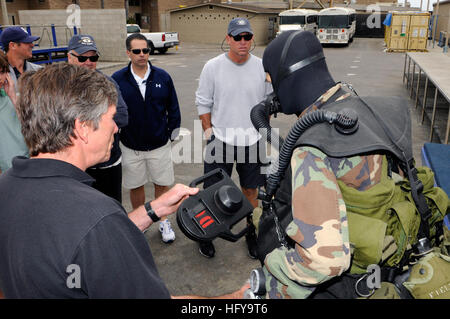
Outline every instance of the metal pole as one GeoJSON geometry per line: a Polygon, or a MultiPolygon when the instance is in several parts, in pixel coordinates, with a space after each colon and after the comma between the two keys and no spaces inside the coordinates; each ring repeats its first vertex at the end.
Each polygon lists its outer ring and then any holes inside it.
{"type": "MultiPolygon", "coordinates": [[[[430,0],[427,0],[427,3],[426,12],[429,12],[429,8],[430,0]]],[[[429,38],[428,31],[427,34],[427,48],[429,44],[430,43],[428,39],[429,38]]],[[[429,30],[429,26],[430,27],[428,24],[427,30],[429,30]]],[[[431,20],[431,15],[430,18],[431,20]]]]}
{"type": "Polygon", "coordinates": [[[55,25],[52,24],[51,27],[53,42],[53,46],[56,47],[58,46],[57,41],[55,26],[55,25]]]}
{"type": "Polygon", "coordinates": [[[431,123],[430,136],[430,140],[428,141],[432,142],[433,135],[434,129],[435,118],[436,112],[436,107],[437,101],[438,89],[436,86],[435,91],[434,100],[432,116],[431,123]]]}
{"type": "Polygon", "coordinates": [[[410,84],[410,70],[411,60],[412,58],[411,57],[409,58],[408,67],[407,80],[406,87],[408,88],[410,84]]]}
{"type": "Polygon", "coordinates": [[[126,18],[126,21],[128,21],[129,7],[129,1],[127,0],[123,1],[125,2],[126,18]]]}
{"type": "Polygon", "coordinates": [[[443,50],[444,53],[447,53],[448,52],[448,48],[449,36],[450,33],[446,32],[445,35],[446,38],[443,50]]]}
{"type": "Polygon", "coordinates": [[[421,75],[422,70],[421,70],[419,66],[419,71],[417,85],[416,94],[415,109],[417,109],[418,102],[419,92],[420,81],[421,75]]]}
{"type": "Polygon", "coordinates": [[[413,66],[412,77],[411,82],[410,86],[411,84],[411,90],[410,95],[412,98],[413,94],[414,84],[415,68],[416,64],[413,60],[413,66]]]}
{"type": "Polygon", "coordinates": [[[2,17],[2,24],[5,25],[9,25],[8,11],[7,9],[6,0],[1,0],[0,3],[1,1],[2,17]]]}
{"type": "Polygon", "coordinates": [[[445,140],[445,144],[448,144],[449,139],[450,127],[450,109],[449,107],[448,119],[447,124],[446,135],[445,140]]]}
{"type": "Polygon", "coordinates": [[[408,56],[406,52],[405,54],[404,68],[403,71],[403,83],[405,82],[406,74],[406,68],[407,60],[408,56]]]}
{"type": "Polygon", "coordinates": [[[429,80],[427,75],[425,73],[426,77],[425,88],[424,92],[424,96],[422,106],[421,123],[422,124],[423,124],[425,112],[426,104],[427,97],[428,83],[429,80]]]}
{"type": "Polygon", "coordinates": [[[433,49],[435,46],[435,41],[437,29],[437,25],[439,14],[439,0],[437,0],[436,7],[435,19],[433,21],[433,27],[432,31],[433,33],[433,37],[432,42],[433,40],[433,49]],[[433,30],[434,28],[434,32],[433,30]]]}

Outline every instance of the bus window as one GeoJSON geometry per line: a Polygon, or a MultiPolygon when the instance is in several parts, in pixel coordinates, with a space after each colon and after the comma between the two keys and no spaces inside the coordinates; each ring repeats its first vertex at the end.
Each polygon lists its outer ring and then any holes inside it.
{"type": "Polygon", "coordinates": [[[305,17],[303,16],[280,16],[280,24],[301,24],[301,25],[305,24],[305,17]]]}
{"type": "Polygon", "coordinates": [[[336,15],[332,16],[322,15],[324,16],[319,16],[319,20],[318,24],[319,28],[348,28],[349,26],[349,17],[345,15],[336,15]]]}

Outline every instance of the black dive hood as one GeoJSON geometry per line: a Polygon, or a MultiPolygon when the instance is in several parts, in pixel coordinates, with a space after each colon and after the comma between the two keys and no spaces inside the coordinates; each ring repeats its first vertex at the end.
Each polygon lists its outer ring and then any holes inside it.
{"type": "Polygon", "coordinates": [[[271,77],[274,90],[280,104],[280,112],[287,114],[299,114],[330,88],[336,84],[329,72],[325,60],[321,43],[314,34],[308,31],[285,31],[272,41],[267,47],[264,52],[263,59],[263,64],[265,71],[269,73],[271,77]]]}

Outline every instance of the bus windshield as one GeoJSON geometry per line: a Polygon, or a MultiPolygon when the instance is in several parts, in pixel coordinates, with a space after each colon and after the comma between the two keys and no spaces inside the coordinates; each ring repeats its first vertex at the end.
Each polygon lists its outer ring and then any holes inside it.
{"type": "Polygon", "coordinates": [[[305,24],[305,16],[280,16],[280,24],[301,24],[301,25],[305,24]]]}
{"type": "Polygon", "coordinates": [[[349,16],[347,15],[337,15],[333,16],[323,15],[324,16],[319,16],[318,27],[321,28],[347,28],[349,25],[349,16]]]}

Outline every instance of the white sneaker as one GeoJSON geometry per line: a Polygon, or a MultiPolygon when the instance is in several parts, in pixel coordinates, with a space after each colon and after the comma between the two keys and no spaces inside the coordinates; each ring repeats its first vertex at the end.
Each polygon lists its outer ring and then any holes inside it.
{"type": "Polygon", "coordinates": [[[167,219],[165,220],[160,222],[159,225],[159,229],[161,233],[162,237],[162,241],[165,243],[170,243],[174,241],[175,239],[175,233],[172,228],[171,225],[170,221],[167,219]]]}

